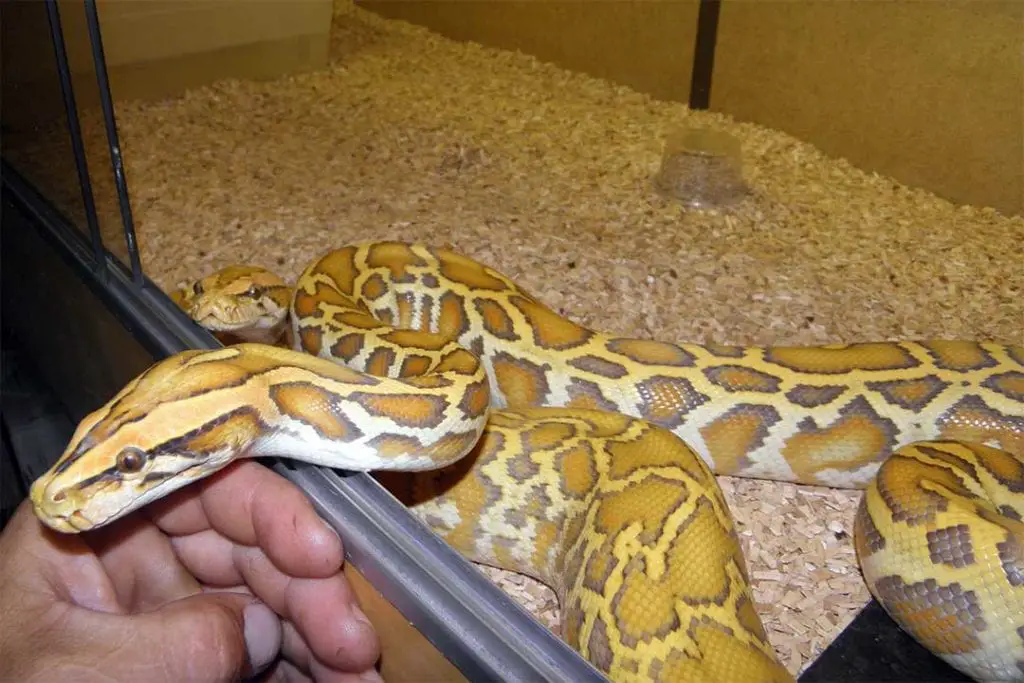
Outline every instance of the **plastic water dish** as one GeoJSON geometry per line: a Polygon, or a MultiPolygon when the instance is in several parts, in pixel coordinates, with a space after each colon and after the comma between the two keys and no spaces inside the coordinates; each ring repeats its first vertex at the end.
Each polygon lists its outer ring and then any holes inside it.
{"type": "Polygon", "coordinates": [[[741,147],[738,139],[726,133],[704,128],[690,128],[672,134],[667,139],[660,169],[654,180],[655,189],[663,195],[677,200],[687,207],[697,209],[712,209],[724,207],[739,202],[750,193],[742,175],[742,162],[741,147]]]}

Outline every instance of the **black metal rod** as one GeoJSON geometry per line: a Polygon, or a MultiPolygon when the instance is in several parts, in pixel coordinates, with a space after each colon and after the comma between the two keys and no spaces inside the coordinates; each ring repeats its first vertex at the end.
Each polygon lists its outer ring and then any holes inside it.
{"type": "Polygon", "coordinates": [[[691,109],[707,110],[710,106],[711,89],[721,0],[701,0],[699,8],[692,73],[689,105],[691,109]]]}
{"type": "Polygon", "coordinates": [[[46,0],[53,46],[55,53],[60,81],[77,173],[79,179],[87,226],[90,236],[97,271],[102,270],[105,254],[89,173],[86,153],[78,113],[72,78],[65,45],[57,0],[46,0]]]}
{"type": "Polygon", "coordinates": [[[84,0],[87,27],[89,33],[101,105],[104,117],[115,183],[129,257],[133,282],[140,287],[144,284],[143,274],[130,203],[122,155],[117,130],[111,93],[99,25],[99,19],[95,0],[84,0]]]}

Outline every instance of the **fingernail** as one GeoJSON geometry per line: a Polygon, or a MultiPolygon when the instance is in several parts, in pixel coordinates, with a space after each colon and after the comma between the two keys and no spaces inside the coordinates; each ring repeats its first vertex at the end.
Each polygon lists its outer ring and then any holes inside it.
{"type": "Polygon", "coordinates": [[[352,609],[353,617],[358,621],[372,628],[373,627],[372,623],[365,613],[362,610],[358,604],[352,603],[352,609]]]}
{"type": "Polygon", "coordinates": [[[383,679],[380,675],[375,669],[372,669],[366,672],[365,672],[359,676],[359,680],[364,681],[368,683],[383,683],[383,679]]]}
{"type": "Polygon", "coordinates": [[[337,530],[327,522],[321,518],[321,522],[323,526],[332,536],[336,538],[340,541],[341,537],[337,530]]]}
{"type": "Polygon", "coordinates": [[[253,675],[260,673],[276,658],[280,648],[282,636],[282,629],[280,621],[275,613],[262,603],[257,602],[249,605],[243,610],[244,630],[244,637],[253,675]]]}

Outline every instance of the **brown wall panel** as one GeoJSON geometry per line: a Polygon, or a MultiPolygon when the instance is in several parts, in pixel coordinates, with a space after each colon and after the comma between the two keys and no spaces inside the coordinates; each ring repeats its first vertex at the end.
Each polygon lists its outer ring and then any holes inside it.
{"type": "Polygon", "coordinates": [[[425,0],[363,0],[356,4],[389,18],[400,19],[426,27],[449,38],[473,41],[488,46],[521,51],[565,68],[618,82],[662,99],[688,101],[698,0],[503,0],[499,1],[425,0]]]}
{"type": "Polygon", "coordinates": [[[372,623],[381,643],[381,654],[379,669],[383,679],[389,683],[460,683],[466,680],[459,670],[444,657],[385,597],[357,570],[349,563],[345,563],[344,571],[362,609],[372,623]]]}
{"type": "MultiPolygon", "coordinates": [[[[144,1],[98,0],[97,6],[111,87],[116,100],[170,96],[226,78],[262,80],[327,66],[331,20],[331,0],[151,0],[144,1]]],[[[94,80],[93,61],[84,8],[80,0],[58,0],[70,65],[75,74],[94,80]]],[[[94,102],[96,88],[83,88],[85,106],[94,102]]]]}
{"type": "MultiPolygon", "coordinates": [[[[875,171],[957,202],[993,207],[1007,214],[1024,213],[1024,1],[1010,0],[723,0],[711,100],[712,109],[787,132],[869,171],[875,171]]],[[[362,0],[359,4],[382,15],[422,25],[451,38],[522,51],[570,69],[618,82],[663,99],[688,102],[698,0],[517,0],[513,1],[407,0],[362,0]]]]}
{"type": "Polygon", "coordinates": [[[924,188],[955,202],[993,207],[1007,214],[1024,212],[1024,1],[821,0],[810,1],[724,0],[721,10],[711,109],[788,132],[864,169],[889,175],[908,185],[924,188]]]}

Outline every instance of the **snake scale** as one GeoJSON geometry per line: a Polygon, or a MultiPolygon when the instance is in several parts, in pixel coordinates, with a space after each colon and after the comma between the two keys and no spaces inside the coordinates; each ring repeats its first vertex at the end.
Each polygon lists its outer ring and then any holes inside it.
{"type": "Polygon", "coordinates": [[[551,310],[497,271],[450,251],[396,242],[354,244],[327,253],[308,266],[293,288],[263,268],[233,265],[172,295],[199,324],[238,342],[213,351],[185,351],[157,363],[81,422],[63,456],[31,488],[38,518],[56,530],[73,533],[104,525],[241,457],[273,455],[352,470],[408,472],[410,507],[466,558],[535,576],[557,591],[567,642],[615,681],[793,681],[776,658],[756,611],[734,523],[712,473],[865,490],[855,523],[856,547],[868,588],[901,626],[947,662],[979,680],[1024,679],[1024,348],[962,341],[883,342],[809,347],[749,347],[668,343],[607,335],[573,323],[551,310]]]}

